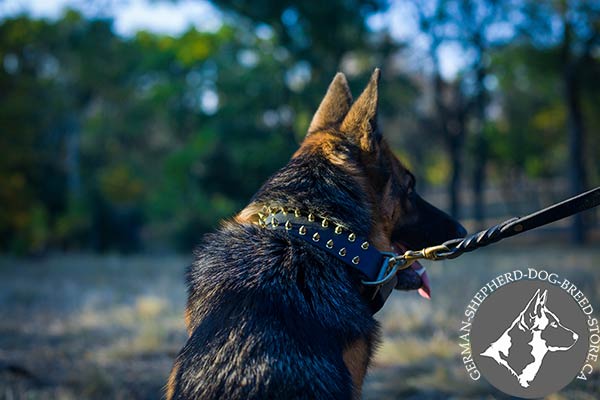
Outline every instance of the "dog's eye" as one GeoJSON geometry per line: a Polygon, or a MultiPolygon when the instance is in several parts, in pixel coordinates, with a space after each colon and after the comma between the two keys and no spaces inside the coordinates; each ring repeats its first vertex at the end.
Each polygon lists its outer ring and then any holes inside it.
{"type": "Polygon", "coordinates": [[[553,328],[557,328],[558,326],[556,322],[553,322],[550,324],[553,328]]]}

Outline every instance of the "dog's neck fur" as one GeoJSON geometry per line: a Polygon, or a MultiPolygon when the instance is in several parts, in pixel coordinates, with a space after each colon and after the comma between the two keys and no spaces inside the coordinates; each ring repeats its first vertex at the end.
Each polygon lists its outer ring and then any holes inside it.
{"type": "Polygon", "coordinates": [[[368,236],[373,224],[369,201],[363,189],[358,185],[356,180],[340,167],[333,164],[323,155],[318,153],[313,153],[310,157],[294,158],[271,178],[262,187],[253,198],[250,205],[240,215],[248,216],[259,212],[263,205],[284,206],[293,209],[297,208],[305,212],[312,212],[319,215],[326,216],[334,222],[342,224],[360,236],[368,236]]]}
{"type": "Polygon", "coordinates": [[[544,339],[542,337],[542,331],[522,324],[522,313],[503,334],[498,340],[491,345],[489,349],[481,355],[492,358],[509,370],[519,381],[523,387],[528,387],[530,382],[534,379],[542,364],[544,358],[549,350],[544,339]],[[530,335],[532,339],[527,342],[528,348],[533,359],[530,363],[526,364],[520,372],[514,370],[508,363],[509,354],[511,350],[515,351],[515,344],[512,339],[525,334],[530,335]]]}
{"type": "Polygon", "coordinates": [[[498,363],[508,369],[514,376],[518,377],[519,374],[509,365],[507,360],[509,355],[510,350],[513,346],[512,333],[519,333],[520,328],[518,323],[521,318],[517,318],[513,323],[509,329],[505,331],[501,337],[497,340],[483,353],[480,355],[492,358],[498,363]]]}
{"type": "Polygon", "coordinates": [[[534,358],[534,360],[524,368],[518,378],[523,387],[528,387],[530,382],[534,379],[542,364],[543,359],[549,350],[544,339],[541,338],[542,331],[538,330],[532,330],[532,340],[528,344],[532,347],[531,354],[534,358]]]}

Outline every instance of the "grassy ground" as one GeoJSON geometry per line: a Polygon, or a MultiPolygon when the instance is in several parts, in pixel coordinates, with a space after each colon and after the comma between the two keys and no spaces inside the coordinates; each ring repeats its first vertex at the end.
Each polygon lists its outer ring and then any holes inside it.
{"type": "MultiPolygon", "coordinates": [[[[131,257],[54,256],[41,260],[0,258],[0,399],[158,399],[173,359],[186,338],[182,317],[185,299],[182,274],[190,258],[141,256],[131,257]]],[[[445,399],[498,398],[502,396],[487,384],[470,382],[459,359],[457,331],[463,310],[470,297],[485,283],[500,273],[519,267],[543,267],[560,273],[571,279],[589,296],[596,307],[600,307],[600,249],[590,247],[577,249],[557,246],[515,248],[509,245],[500,245],[463,256],[457,260],[429,265],[434,299],[427,301],[412,293],[396,293],[378,316],[383,327],[384,339],[364,387],[364,399],[445,399]]],[[[600,390],[600,375],[596,374],[588,383],[574,382],[551,399],[595,399],[600,390]]]]}

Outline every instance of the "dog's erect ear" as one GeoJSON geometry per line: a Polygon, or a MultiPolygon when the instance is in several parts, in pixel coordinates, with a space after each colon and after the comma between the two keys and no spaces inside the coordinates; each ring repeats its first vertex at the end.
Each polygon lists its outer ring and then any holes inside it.
{"type": "Polygon", "coordinates": [[[520,322],[519,327],[524,331],[530,328],[533,317],[537,315],[538,304],[540,297],[540,290],[539,288],[529,301],[527,305],[520,315],[520,322]]]}
{"type": "Polygon", "coordinates": [[[543,313],[543,308],[545,308],[547,299],[547,290],[545,290],[542,294],[538,293],[538,294],[535,301],[535,315],[540,317],[543,313]]]}
{"type": "Polygon", "coordinates": [[[345,76],[342,72],[338,72],[331,83],[312,120],[308,129],[308,135],[314,132],[325,128],[334,126],[337,127],[342,121],[350,109],[352,102],[352,96],[345,76]]]}
{"type": "Polygon", "coordinates": [[[378,133],[377,128],[378,87],[380,71],[377,67],[373,73],[369,82],[363,92],[353,105],[341,124],[340,130],[353,138],[360,147],[365,151],[369,152],[373,150],[378,133]]]}
{"type": "Polygon", "coordinates": [[[525,321],[527,321],[531,318],[539,318],[543,316],[547,298],[547,290],[542,292],[539,288],[529,302],[524,313],[525,321]]]}

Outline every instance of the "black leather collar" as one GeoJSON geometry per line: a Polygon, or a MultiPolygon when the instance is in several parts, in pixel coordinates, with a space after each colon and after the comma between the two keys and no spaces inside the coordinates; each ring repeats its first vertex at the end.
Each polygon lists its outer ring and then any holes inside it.
{"type": "Polygon", "coordinates": [[[358,236],[343,226],[335,223],[323,217],[308,213],[303,213],[298,210],[288,210],[280,208],[276,210],[265,207],[265,212],[259,214],[259,225],[267,229],[283,230],[288,234],[300,239],[326,252],[361,274],[362,282],[361,294],[369,306],[373,314],[380,310],[396,285],[397,281],[396,273],[399,266],[390,263],[390,259],[398,254],[378,251],[366,238],[358,236]]]}

